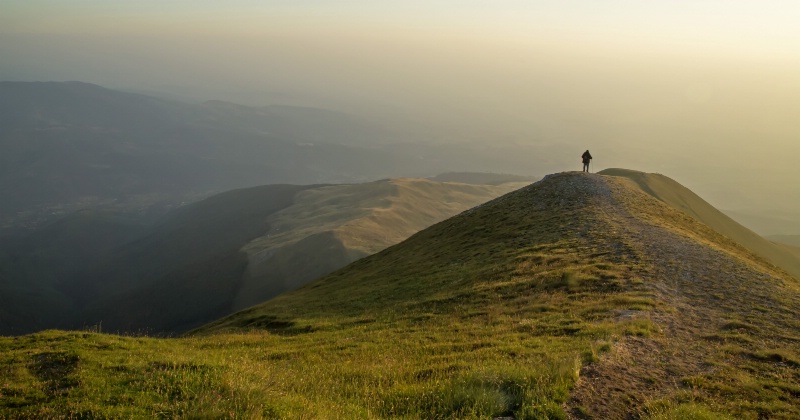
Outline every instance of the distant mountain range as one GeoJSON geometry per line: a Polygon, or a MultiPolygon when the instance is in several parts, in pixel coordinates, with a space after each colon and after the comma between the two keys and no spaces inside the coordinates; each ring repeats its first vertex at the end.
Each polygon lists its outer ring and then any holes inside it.
{"type": "MultiPolygon", "coordinates": [[[[396,243],[434,223],[528,183],[518,183],[518,177],[508,176],[509,183],[490,185],[436,182],[422,179],[393,179],[361,184],[335,185],[270,185],[230,191],[178,208],[151,226],[139,219],[105,211],[80,211],[29,233],[6,237],[0,245],[0,334],[20,334],[47,328],[78,328],[99,325],[109,331],[163,334],[181,332],[295,288],[358,259],[396,243]]],[[[500,182],[503,176],[471,174],[471,180],[489,179],[500,182]]]]}
{"type": "Polygon", "coordinates": [[[0,228],[39,226],[78,209],[101,209],[160,215],[167,209],[233,188],[282,183],[302,184],[360,182],[398,176],[423,177],[454,170],[531,173],[529,159],[500,158],[485,146],[440,144],[398,133],[348,114],[322,109],[283,106],[249,107],[218,101],[188,104],[137,94],[121,92],[82,82],[0,82],[0,217],[0,228]]]}
{"type": "Polygon", "coordinates": [[[252,108],[214,102],[198,105],[184,104],[141,95],[120,92],[85,83],[23,83],[1,82],[0,87],[0,193],[4,198],[0,204],[0,213],[8,221],[17,213],[39,207],[110,205],[147,206],[159,201],[179,202],[207,192],[270,183],[307,183],[363,180],[388,175],[399,170],[389,155],[323,141],[319,139],[343,140],[342,132],[353,132],[355,137],[367,136],[364,127],[342,115],[326,111],[276,107],[252,108]]]}

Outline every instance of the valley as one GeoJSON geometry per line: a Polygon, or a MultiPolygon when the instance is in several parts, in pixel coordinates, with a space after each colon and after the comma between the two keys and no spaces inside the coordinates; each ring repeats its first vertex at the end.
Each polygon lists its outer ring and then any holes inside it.
{"type": "Polygon", "coordinates": [[[391,179],[369,183],[340,185],[272,185],[229,191],[173,210],[152,223],[125,213],[84,210],[29,233],[6,238],[0,246],[0,300],[0,333],[18,335],[50,328],[77,329],[99,326],[110,332],[161,335],[177,334],[278,295],[396,243],[430,225],[528,183],[516,182],[489,185],[437,182],[421,179],[391,179]]]}

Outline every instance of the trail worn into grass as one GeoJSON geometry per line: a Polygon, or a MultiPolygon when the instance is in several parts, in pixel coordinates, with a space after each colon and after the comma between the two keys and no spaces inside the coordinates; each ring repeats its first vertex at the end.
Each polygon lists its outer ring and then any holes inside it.
{"type": "Polygon", "coordinates": [[[755,331],[765,332],[760,339],[770,341],[772,346],[791,345],[791,340],[777,339],[768,332],[786,320],[784,312],[800,308],[796,294],[788,300],[778,297],[785,292],[786,275],[707,227],[680,213],[666,214],[661,203],[649,197],[632,197],[640,193],[631,189],[620,179],[598,179],[592,204],[595,217],[585,239],[614,250],[628,249],[634,259],[641,262],[639,274],[647,287],[651,289],[658,304],[652,312],[632,315],[649,317],[657,326],[659,334],[649,337],[628,336],[617,342],[613,350],[598,362],[583,367],[566,409],[570,418],[637,418],[648,415],[657,401],[683,402],[715,398],[692,386],[690,378],[703,377],[718,379],[721,372],[730,370],[736,362],[722,347],[725,341],[712,339],[729,330],[732,320],[746,319],[755,331]],[[753,302],[762,302],[769,310],[754,310],[753,302]],[[627,206],[635,200],[637,207],[627,206]],[[664,226],[664,221],[675,223],[664,226]]]}
{"type": "Polygon", "coordinates": [[[402,242],[295,291],[205,326],[187,338],[163,340],[53,331],[17,338],[0,338],[0,417],[55,418],[203,417],[216,418],[479,419],[505,417],[520,420],[565,418],[727,419],[800,419],[800,288],[795,280],[710,228],[645,193],[623,178],[577,173],[558,174],[442,222],[402,242]]]}

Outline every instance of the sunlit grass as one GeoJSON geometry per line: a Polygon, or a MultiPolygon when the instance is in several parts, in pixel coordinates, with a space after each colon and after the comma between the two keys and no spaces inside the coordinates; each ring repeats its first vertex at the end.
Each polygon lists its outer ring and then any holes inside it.
{"type": "MultiPolygon", "coordinates": [[[[512,415],[516,419],[566,418],[565,407],[584,367],[613,359],[625,345],[657,343],[643,359],[658,362],[649,366],[627,358],[618,367],[634,370],[643,383],[614,383],[625,393],[624,410],[647,418],[799,418],[800,372],[794,285],[786,285],[786,295],[773,297],[765,285],[725,283],[724,301],[714,295],[722,287],[719,279],[698,279],[680,291],[686,296],[701,296],[694,301],[714,306],[715,318],[681,331],[680,340],[666,335],[657,321],[680,310],[659,299],[647,258],[609,229],[601,229],[602,217],[569,205],[554,213],[551,208],[571,201],[558,192],[544,188],[527,194],[514,194],[434,226],[399,245],[362,260],[294,292],[220,320],[181,338],[159,339],[114,336],[90,332],[48,332],[16,338],[0,338],[0,417],[169,417],[325,419],[480,419],[512,415]],[[668,384],[655,370],[674,375],[668,384]],[[765,297],[752,307],[754,294],[765,297]],[[683,362],[686,353],[695,359],[683,362]]],[[[650,202],[670,227],[712,242],[695,224],[650,202]]],[[[575,414],[590,413],[594,407],[575,407],[575,414]]]]}
{"type": "Polygon", "coordinates": [[[613,322],[613,309],[648,309],[651,302],[626,282],[630,274],[610,262],[586,264],[560,244],[554,250],[560,257],[547,264],[520,264],[511,271],[492,266],[472,267],[438,274],[436,281],[463,287],[434,288],[412,300],[366,312],[319,316],[310,311],[289,321],[267,317],[239,332],[166,339],[123,337],[93,333],[46,332],[24,337],[2,339],[2,412],[34,416],[61,415],[90,416],[195,416],[245,418],[482,418],[511,414],[519,418],[562,418],[562,408],[582,366],[610,349],[609,343],[621,335],[650,333],[648,321],[613,322]],[[590,293],[608,286],[598,273],[616,281],[613,291],[590,293]],[[472,273],[473,280],[458,283],[465,273],[472,273]]]}

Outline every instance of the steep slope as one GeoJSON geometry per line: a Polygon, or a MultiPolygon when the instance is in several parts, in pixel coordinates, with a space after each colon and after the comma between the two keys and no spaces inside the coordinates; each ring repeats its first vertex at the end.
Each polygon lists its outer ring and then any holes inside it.
{"type": "Polygon", "coordinates": [[[686,213],[720,233],[734,240],[749,250],[764,258],[800,279],[800,261],[795,254],[781,246],[773,243],[741,225],[705,201],[690,190],[671,179],[662,175],[622,169],[606,169],[599,173],[604,175],[624,177],[634,181],[643,191],[664,202],[686,213]]]}
{"type": "Polygon", "coordinates": [[[116,250],[114,254],[86,271],[67,278],[58,287],[61,292],[70,296],[80,310],[78,319],[72,324],[73,328],[88,325],[104,324],[108,330],[133,332],[148,331],[159,333],[185,330],[229,313],[230,301],[238,288],[247,265],[247,258],[239,250],[244,244],[268,231],[271,225],[265,220],[270,214],[292,205],[296,193],[315,186],[270,185],[230,191],[178,209],[145,236],[116,250]]]}
{"type": "Polygon", "coordinates": [[[50,332],[16,339],[0,339],[0,358],[11,368],[0,370],[0,392],[13,397],[0,402],[0,414],[12,416],[63,415],[104,417],[171,416],[302,418],[490,418],[509,416],[517,419],[578,418],[758,418],[798,418],[800,409],[795,403],[800,384],[800,363],[797,313],[800,309],[800,287],[795,279],[727,237],[648,194],[627,178],[581,173],[560,173],[443,221],[399,243],[288,294],[214,322],[181,339],[151,340],[92,334],[50,332]]]}

